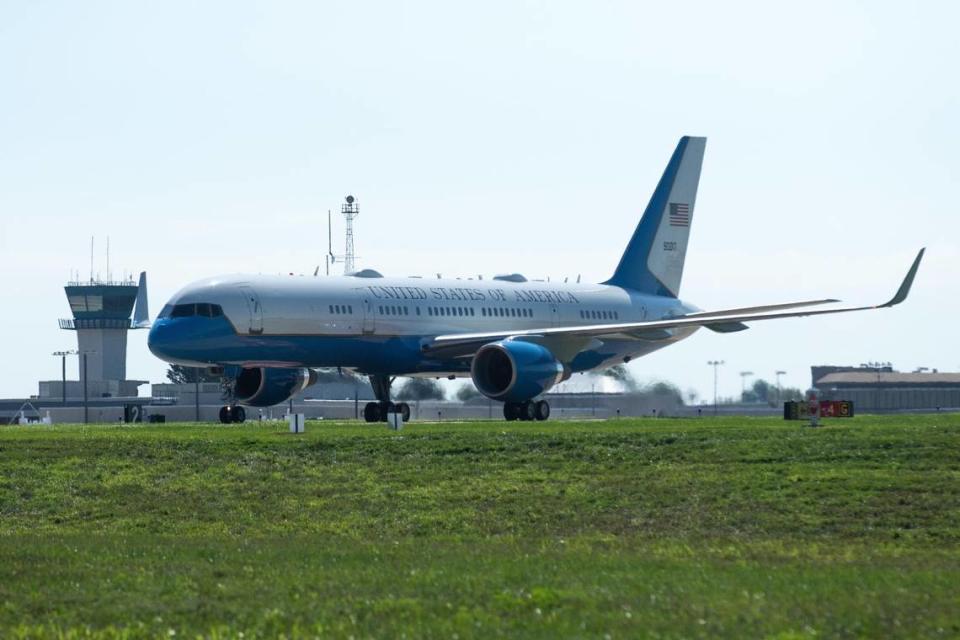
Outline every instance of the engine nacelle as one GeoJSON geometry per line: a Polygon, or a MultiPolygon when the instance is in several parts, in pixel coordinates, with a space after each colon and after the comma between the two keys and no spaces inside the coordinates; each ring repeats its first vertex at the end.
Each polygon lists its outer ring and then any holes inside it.
{"type": "Polygon", "coordinates": [[[471,367],[471,376],[476,387],[483,395],[495,400],[507,402],[520,402],[528,400],[546,391],[565,378],[565,371],[563,366],[548,349],[540,345],[529,342],[515,340],[505,340],[484,345],[475,354],[471,367]]]}
{"type": "Polygon", "coordinates": [[[237,377],[234,389],[236,399],[241,403],[249,406],[266,407],[281,403],[285,401],[298,392],[317,382],[317,375],[315,371],[305,368],[288,369],[284,368],[244,368],[237,377]]]}

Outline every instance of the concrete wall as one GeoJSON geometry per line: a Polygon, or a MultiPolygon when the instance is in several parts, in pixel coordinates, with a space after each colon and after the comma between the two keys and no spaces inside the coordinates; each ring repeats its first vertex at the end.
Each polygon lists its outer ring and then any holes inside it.
{"type": "Polygon", "coordinates": [[[78,349],[80,353],[77,359],[79,364],[79,378],[83,380],[83,353],[87,353],[87,375],[91,381],[108,380],[124,380],[126,376],[127,329],[77,329],[78,349]]]}

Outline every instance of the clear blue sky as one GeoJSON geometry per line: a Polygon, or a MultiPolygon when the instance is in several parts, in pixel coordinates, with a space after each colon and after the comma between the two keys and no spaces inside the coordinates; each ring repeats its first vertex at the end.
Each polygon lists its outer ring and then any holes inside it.
{"type": "MultiPolygon", "coordinates": [[[[960,370],[954,319],[958,317],[960,87],[957,3],[830,2],[782,3],[492,2],[479,3],[11,2],[0,4],[0,248],[3,253],[0,396],[36,394],[36,380],[60,377],[56,349],[75,347],[75,335],[57,329],[56,318],[70,315],[61,287],[74,269],[89,273],[89,236],[111,237],[113,272],[148,270],[153,313],[178,288],[191,279],[223,272],[312,272],[326,250],[325,212],[353,192],[360,201],[356,246],[364,264],[393,275],[521,272],[533,277],[604,279],[612,271],[679,135],[709,137],[682,296],[706,309],[832,295],[853,302],[878,302],[891,295],[919,246],[929,247],[911,299],[898,309],[840,317],[757,323],[746,333],[723,336],[707,332],[629,365],[640,380],[667,379],[711,396],[710,359],[723,359],[721,394],[738,393],[741,369],[772,379],[775,369],[787,369],[786,384],[807,387],[810,364],[889,360],[904,371],[921,366],[960,370]]],[[[147,351],[145,331],[130,334],[128,376],[159,381],[166,367],[147,351]]]]}

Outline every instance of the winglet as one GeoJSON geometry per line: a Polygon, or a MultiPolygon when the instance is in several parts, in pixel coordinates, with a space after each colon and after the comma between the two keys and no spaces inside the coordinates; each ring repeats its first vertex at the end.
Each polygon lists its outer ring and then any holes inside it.
{"type": "Polygon", "coordinates": [[[146,271],[140,273],[138,288],[135,304],[133,320],[130,327],[136,329],[143,328],[149,328],[151,324],[149,317],[147,294],[146,271]]]}
{"type": "Polygon", "coordinates": [[[917,255],[911,267],[905,277],[898,290],[892,299],[886,303],[879,306],[881,308],[892,307],[904,301],[907,297],[909,293],[926,248],[922,248],[917,255]]]}

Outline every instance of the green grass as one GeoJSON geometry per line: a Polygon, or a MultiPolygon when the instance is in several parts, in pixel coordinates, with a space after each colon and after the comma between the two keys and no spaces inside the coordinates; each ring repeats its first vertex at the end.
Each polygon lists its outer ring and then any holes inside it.
{"type": "Polygon", "coordinates": [[[220,425],[0,427],[0,638],[279,637],[775,637],[960,637],[960,415],[861,417],[816,429],[772,419],[628,420],[601,422],[414,424],[397,433],[380,426],[309,422],[305,436],[290,435],[283,426],[220,425]]]}

